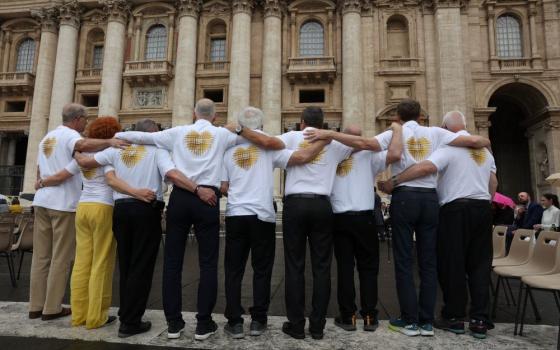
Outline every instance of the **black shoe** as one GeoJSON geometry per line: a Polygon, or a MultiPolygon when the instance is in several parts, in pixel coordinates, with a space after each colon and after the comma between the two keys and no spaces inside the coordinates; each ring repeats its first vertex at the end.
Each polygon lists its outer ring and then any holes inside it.
{"type": "Polygon", "coordinates": [[[170,339],[176,339],[180,338],[185,326],[184,322],[180,320],[174,320],[176,321],[172,321],[168,322],[168,329],[167,338],[170,339]]]}
{"type": "Polygon", "coordinates": [[[110,324],[114,322],[117,318],[116,316],[108,316],[108,318],[104,325],[103,326],[109,325],[110,324]]]}
{"type": "Polygon", "coordinates": [[[243,323],[239,323],[233,324],[227,323],[224,327],[224,331],[228,334],[234,339],[243,339],[245,335],[244,334],[243,323]]]}
{"type": "Polygon", "coordinates": [[[469,330],[470,330],[473,337],[479,339],[485,339],[488,328],[485,322],[481,320],[479,320],[471,319],[470,323],[469,324],[469,330]]]}
{"type": "Polygon", "coordinates": [[[320,340],[324,338],[324,334],[323,331],[313,331],[309,330],[311,335],[312,339],[316,340],[320,340]]]}
{"type": "Polygon", "coordinates": [[[363,317],[364,327],[363,326],[364,331],[374,332],[378,327],[379,325],[379,322],[376,316],[372,315],[367,315],[363,317]]]}
{"type": "Polygon", "coordinates": [[[121,325],[118,332],[118,337],[121,338],[126,338],[135,335],[147,332],[151,329],[151,322],[147,321],[145,322],[140,322],[140,324],[132,326],[121,324],[121,325]]]}
{"type": "Polygon", "coordinates": [[[337,326],[341,328],[346,331],[356,331],[357,327],[356,326],[356,317],[357,316],[353,315],[349,318],[344,318],[341,316],[335,318],[334,323],[337,326]]]}
{"type": "Polygon", "coordinates": [[[208,338],[216,332],[218,328],[216,323],[212,320],[206,322],[202,322],[198,321],[195,333],[195,340],[199,340],[200,341],[208,339],[208,338]]]}
{"type": "Polygon", "coordinates": [[[282,331],[286,334],[290,336],[295,339],[304,339],[305,337],[305,333],[303,327],[298,327],[298,329],[297,330],[291,322],[284,322],[282,327],[282,331]]]}
{"type": "Polygon", "coordinates": [[[464,334],[465,332],[464,326],[464,322],[454,318],[449,319],[441,317],[443,318],[436,319],[434,322],[434,327],[438,329],[440,329],[451,332],[457,334],[464,334]]]}
{"type": "Polygon", "coordinates": [[[262,323],[258,321],[254,320],[253,319],[250,325],[250,335],[253,336],[259,336],[263,334],[266,331],[267,327],[267,323],[262,323]]]}

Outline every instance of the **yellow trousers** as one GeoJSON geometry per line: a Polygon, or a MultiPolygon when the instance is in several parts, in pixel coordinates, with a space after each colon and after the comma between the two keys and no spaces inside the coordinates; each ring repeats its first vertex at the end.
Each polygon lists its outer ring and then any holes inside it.
{"type": "Polygon", "coordinates": [[[106,323],[112,295],[112,281],[116,251],[116,245],[112,231],[112,222],[113,206],[99,203],[79,203],[76,212],[76,255],[71,280],[72,326],[79,326],[84,325],[89,329],[101,327],[106,323]]]}

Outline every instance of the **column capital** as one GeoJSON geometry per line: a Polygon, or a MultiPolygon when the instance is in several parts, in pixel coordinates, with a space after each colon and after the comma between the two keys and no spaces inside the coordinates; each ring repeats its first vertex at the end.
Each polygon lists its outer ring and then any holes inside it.
{"type": "Polygon", "coordinates": [[[254,1],[252,0],[233,0],[232,3],[232,11],[234,15],[237,13],[246,13],[250,15],[252,14],[252,12],[254,5],[254,1]]]}
{"type": "Polygon", "coordinates": [[[362,5],[360,0],[342,0],[340,3],[340,10],[343,16],[344,15],[348,13],[356,13],[360,14],[362,9],[362,5]]]}
{"type": "Polygon", "coordinates": [[[130,6],[126,0],[99,0],[100,4],[104,5],[104,9],[108,16],[108,22],[114,21],[122,23],[126,25],[127,20],[130,12],[130,6]]]}
{"type": "Polygon", "coordinates": [[[59,12],[57,8],[53,6],[54,7],[48,7],[37,9],[31,11],[31,16],[35,18],[39,22],[41,26],[41,31],[46,32],[52,32],[56,34],[58,29],[59,17],[59,12]]]}
{"type": "Polygon", "coordinates": [[[263,0],[264,16],[265,18],[271,16],[281,18],[285,10],[285,5],[286,5],[285,1],[281,0],[263,0]]]}
{"type": "Polygon", "coordinates": [[[178,17],[189,16],[194,18],[198,18],[200,11],[202,2],[200,1],[202,0],[177,0],[177,5],[176,5],[179,12],[179,13],[178,17]]]}
{"type": "Polygon", "coordinates": [[[76,29],[80,27],[80,22],[81,8],[77,1],[78,0],[69,0],[71,1],[66,1],[62,3],[59,7],[59,15],[60,25],[69,25],[75,27],[76,29]]]}

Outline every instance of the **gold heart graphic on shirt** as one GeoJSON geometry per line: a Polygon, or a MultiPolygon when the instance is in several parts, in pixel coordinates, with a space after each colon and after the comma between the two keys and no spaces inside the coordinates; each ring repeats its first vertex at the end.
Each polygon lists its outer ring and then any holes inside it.
{"type": "Polygon", "coordinates": [[[131,168],[138,164],[146,155],[146,149],[144,145],[131,145],[120,151],[121,160],[126,167],[131,168]]]}
{"type": "MultiPolygon", "coordinates": [[[[312,159],[309,163],[315,164],[319,163],[322,159],[325,153],[325,149],[324,148],[312,159]]],[[[304,140],[299,144],[298,149],[303,149],[307,148],[311,145],[308,141],[304,140]]]]}
{"type": "Polygon", "coordinates": [[[353,157],[351,156],[347,158],[338,164],[336,172],[337,176],[342,177],[344,177],[350,173],[353,167],[353,157]]]}
{"type": "Polygon", "coordinates": [[[472,159],[476,162],[478,166],[482,166],[485,162],[487,156],[485,147],[481,149],[469,149],[469,152],[472,159]]]}
{"type": "Polygon", "coordinates": [[[419,162],[423,160],[428,156],[430,151],[431,145],[430,141],[424,137],[417,139],[414,137],[410,137],[406,142],[408,151],[415,160],[419,162]]]}
{"type": "Polygon", "coordinates": [[[191,131],[185,135],[184,139],[187,149],[196,155],[200,156],[207,152],[211,146],[213,142],[213,137],[211,133],[207,131],[200,133],[195,131],[191,131]]]}
{"type": "Polygon", "coordinates": [[[238,147],[233,154],[233,158],[236,165],[240,168],[247,170],[251,168],[257,161],[259,156],[259,150],[256,146],[252,145],[246,148],[242,147],[238,147]]]}
{"type": "Polygon", "coordinates": [[[94,178],[96,174],[97,168],[90,168],[92,169],[84,168],[80,168],[83,176],[85,179],[90,180],[94,178]]]}
{"type": "Polygon", "coordinates": [[[57,141],[55,137],[51,137],[44,140],[42,146],[42,150],[44,154],[48,159],[52,154],[56,145],[57,141]]]}

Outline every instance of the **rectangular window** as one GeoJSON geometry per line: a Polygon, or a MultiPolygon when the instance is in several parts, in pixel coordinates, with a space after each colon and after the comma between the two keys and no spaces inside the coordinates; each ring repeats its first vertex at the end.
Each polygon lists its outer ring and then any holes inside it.
{"type": "Polygon", "coordinates": [[[223,89],[207,89],[209,90],[204,90],[204,98],[207,98],[211,100],[216,103],[222,103],[224,102],[223,95],[223,89]]]}
{"type": "Polygon", "coordinates": [[[92,64],[92,68],[99,69],[101,69],[103,65],[103,61],[104,47],[101,45],[95,45],[93,49],[92,64]]]}
{"type": "Polygon", "coordinates": [[[98,107],[99,101],[99,95],[82,95],[82,104],[86,107],[98,107]]]}
{"type": "Polygon", "coordinates": [[[225,38],[213,38],[211,40],[210,57],[210,61],[212,62],[225,61],[226,59],[226,42],[225,38]]]}
{"type": "Polygon", "coordinates": [[[325,95],[324,90],[320,89],[322,90],[300,90],[299,93],[299,103],[324,103],[325,101],[325,95]]]}
{"type": "Polygon", "coordinates": [[[25,112],[26,105],[26,101],[6,101],[5,106],[5,112],[25,112]]]}

